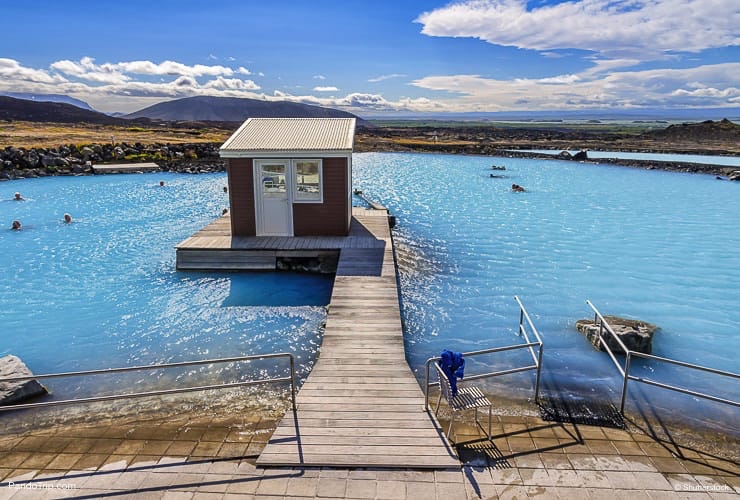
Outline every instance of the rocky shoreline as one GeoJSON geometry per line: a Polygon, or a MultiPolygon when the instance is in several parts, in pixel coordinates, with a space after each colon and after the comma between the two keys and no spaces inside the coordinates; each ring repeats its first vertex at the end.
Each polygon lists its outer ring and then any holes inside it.
{"type": "Polygon", "coordinates": [[[63,175],[94,175],[94,165],[131,163],[156,163],[162,172],[197,173],[218,172],[225,171],[225,162],[218,156],[219,143],[158,144],[124,143],[116,144],[63,145],[56,148],[18,148],[10,146],[0,151],[0,180],[8,180],[63,175]]]}
{"type": "MultiPolygon", "coordinates": [[[[115,143],[115,144],[64,145],[54,148],[18,148],[9,146],[0,151],[0,180],[7,180],[62,175],[94,175],[94,165],[153,162],[164,172],[194,173],[225,172],[225,162],[219,156],[220,143],[148,144],[115,143]]],[[[740,168],[721,165],[643,160],[604,158],[588,158],[587,153],[573,156],[566,154],[554,155],[511,150],[487,146],[483,144],[465,145],[426,144],[422,147],[404,148],[404,152],[415,152],[472,155],[511,158],[530,158],[598,164],[607,164],[646,169],[653,169],[677,172],[706,174],[740,180],[740,168]]],[[[373,148],[360,147],[357,152],[402,152],[397,147],[379,145],[373,148]]]]}
{"type": "Polygon", "coordinates": [[[574,156],[558,155],[512,151],[504,151],[502,150],[498,156],[503,156],[513,158],[532,158],[553,160],[576,161],[583,163],[602,164],[606,164],[653,170],[661,170],[674,172],[706,174],[731,178],[731,180],[740,180],[740,176],[733,175],[740,172],[740,168],[731,166],[710,164],[703,164],[688,162],[660,161],[650,160],[604,158],[593,158],[579,159],[574,156]]]}

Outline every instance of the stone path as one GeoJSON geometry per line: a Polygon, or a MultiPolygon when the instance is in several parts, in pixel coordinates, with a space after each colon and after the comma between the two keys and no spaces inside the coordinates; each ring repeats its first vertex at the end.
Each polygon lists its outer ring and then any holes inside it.
{"type": "Polygon", "coordinates": [[[455,429],[460,441],[473,441],[457,449],[465,463],[462,469],[435,471],[358,468],[256,468],[255,461],[277,422],[252,415],[226,423],[214,418],[186,421],[178,420],[155,423],[71,428],[33,432],[0,438],[0,499],[76,498],[199,499],[244,498],[322,498],[435,499],[446,500],[491,498],[602,499],[736,499],[740,491],[740,467],[728,459],[656,440],[643,434],[608,428],[548,422],[532,417],[495,417],[493,445],[477,435],[474,427],[462,424],[455,429]]]}

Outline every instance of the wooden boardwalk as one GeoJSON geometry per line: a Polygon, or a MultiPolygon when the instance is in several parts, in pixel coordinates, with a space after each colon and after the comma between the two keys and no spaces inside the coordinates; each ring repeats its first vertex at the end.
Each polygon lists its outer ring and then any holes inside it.
{"type": "Polygon", "coordinates": [[[460,464],[434,417],[424,410],[424,397],[419,385],[406,362],[391,237],[386,212],[355,209],[352,232],[341,252],[319,358],[297,397],[298,412],[288,411],[257,461],[259,466],[318,466],[408,468],[459,468],[460,464]]]}

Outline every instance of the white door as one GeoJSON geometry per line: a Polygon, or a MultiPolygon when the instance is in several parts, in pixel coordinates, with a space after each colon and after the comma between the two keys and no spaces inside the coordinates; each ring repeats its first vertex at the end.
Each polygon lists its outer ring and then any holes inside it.
{"type": "Polygon", "coordinates": [[[290,200],[290,187],[289,162],[282,160],[272,161],[265,160],[255,162],[255,196],[257,224],[257,236],[293,236],[292,217],[292,212],[290,200]]]}

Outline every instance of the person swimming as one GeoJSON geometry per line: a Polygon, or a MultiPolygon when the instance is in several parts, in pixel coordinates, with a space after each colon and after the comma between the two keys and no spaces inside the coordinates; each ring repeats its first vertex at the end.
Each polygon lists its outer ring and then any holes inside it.
{"type": "Polygon", "coordinates": [[[63,219],[65,223],[70,223],[73,221],[71,215],[68,213],[66,213],[63,215],[63,219]]]}
{"type": "Polygon", "coordinates": [[[511,188],[513,192],[525,192],[525,188],[517,184],[512,184],[512,186],[511,188]]]}
{"type": "Polygon", "coordinates": [[[14,193],[14,198],[12,198],[16,201],[25,201],[25,200],[18,191],[14,193]]]}
{"type": "Polygon", "coordinates": [[[12,222],[11,229],[14,230],[20,230],[22,229],[22,225],[20,221],[19,220],[15,220],[12,222]]]}

